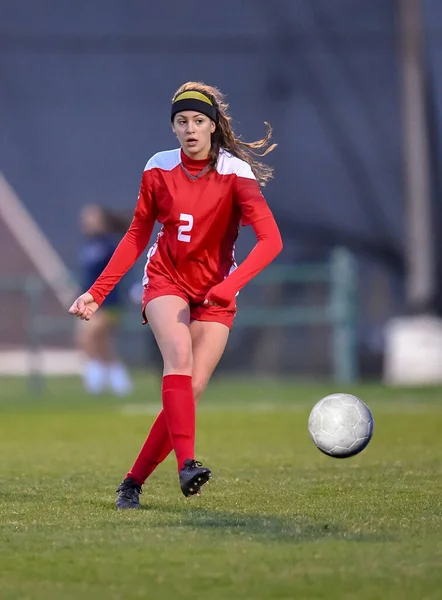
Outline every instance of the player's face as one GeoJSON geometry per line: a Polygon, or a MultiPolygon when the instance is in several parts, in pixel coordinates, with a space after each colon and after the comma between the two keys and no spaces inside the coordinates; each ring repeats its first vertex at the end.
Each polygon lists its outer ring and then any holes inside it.
{"type": "Polygon", "coordinates": [[[101,208],[97,206],[93,205],[88,205],[83,208],[80,216],[82,232],[86,235],[91,236],[103,233],[105,230],[105,220],[101,208]]]}
{"type": "Polygon", "coordinates": [[[172,128],[178,139],[183,150],[187,156],[196,160],[201,160],[208,157],[211,145],[211,134],[215,131],[216,125],[210,118],[200,113],[193,111],[183,111],[176,114],[173,123],[172,128]]]}

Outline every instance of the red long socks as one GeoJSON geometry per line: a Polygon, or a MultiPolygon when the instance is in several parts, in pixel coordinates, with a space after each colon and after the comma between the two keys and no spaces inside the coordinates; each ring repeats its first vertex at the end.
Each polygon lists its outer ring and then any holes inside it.
{"type": "Polygon", "coordinates": [[[145,442],[132,468],[126,476],[132,478],[137,484],[142,485],[146,479],[154,470],[168,455],[173,448],[177,457],[178,471],[182,468],[186,459],[194,459],[195,431],[195,404],[193,395],[191,375],[164,375],[162,385],[162,393],[163,409],[159,414],[153,425],[145,442]]]}
{"type": "Polygon", "coordinates": [[[132,478],[139,486],[143,485],[145,481],[162,461],[166,458],[173,449],[163,409],[159,414],[154,422],[141,450],[131,469],[126,476],[132,478]]]}
{"type": "Polygon", "coordinates": [[[170,437],[176,456],[178,464],[178,471],[182,468],[186,459],[194,459],[195,435],[195,403],[193,393],[191,376],[172,374],[163,377],[162,388],[162,393],[163,411],[165,415],[170,437]]]}

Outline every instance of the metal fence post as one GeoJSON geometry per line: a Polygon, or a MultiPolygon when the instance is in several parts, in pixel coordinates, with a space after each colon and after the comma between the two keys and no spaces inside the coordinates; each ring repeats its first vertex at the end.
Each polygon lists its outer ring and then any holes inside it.
{"type": "Polygon", "coordinates": [[[42,361],[40,349],[40,339],[38,327],[38,321],[44,289],[44,284],[40,279],[33,277],[27,277],[24,283],[24,289],[26,300],[26,317],[25,319],[28,344],[28,388],[31,394],[36,395],[40,394],[43,390],[43,382],[42,361]]]}
{"type": "Polygon", "coordinates": [[[332,336],[332,356],[334,380],[340,383],[350,383],[356,381],[358,377],[356,340],[357,333],[356,286],[356,262],[352,254],[345,248],[337,248],[333,250],[331,261],[331,300],[332,336]]]}

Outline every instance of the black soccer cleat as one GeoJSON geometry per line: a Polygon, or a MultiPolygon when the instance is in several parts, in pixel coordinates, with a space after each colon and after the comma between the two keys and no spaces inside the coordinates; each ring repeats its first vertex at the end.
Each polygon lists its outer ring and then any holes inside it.
{"type": "Polygon", "coordinates": [[[184,467],[181,469],[179,474],[181,490],[186,497],[200,493],[201,486],[208,482],[211,477],[211,473],[210,469],[203,467],[201,462],[195,460],[187,459],[184,463],[184,467]]]}
{"type": "Polygon", "coordinates": [[[118,497],[116,501],[116,509],[140,509],[141,507],[139,500],[139,496],[142,492],[141,487],[137,484],[130,478],[126,478],[120,485],[116,491],[118,492],[118,497]]]}

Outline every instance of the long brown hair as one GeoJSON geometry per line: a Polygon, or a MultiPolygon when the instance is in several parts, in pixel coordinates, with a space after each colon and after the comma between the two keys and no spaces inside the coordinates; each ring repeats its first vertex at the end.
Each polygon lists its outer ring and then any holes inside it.
{"type": "Polygon", "coordinates": [[[127,230],[130,224],[131,219],[130,215],[122,213],[117,212],[109,208],[101,207],[102,212],[104,220],[106,231],[110,233],[120,234],[124,234],[127,230]]]}
{"type": "Polygon", "coordinates": [[[273,176],[273,168],[257,160],[255,157],[263,157],[270,153],[278,144],[268,144],[272,134],[272,129],[269,123],[265,122],[267,129],[267,133],[262,139],[252,142],[245,142],[235,135],[231,123],[231,118],[228,113],[228,104],[225,100],[225,96],[215,87],[210,86],[200,82],[187,82],[180,87],[173,96],[173,100],[182,93],[190,90],[197,91],[206,95],[217,109],[218,117],[218,121],[215,132],[212,134],[211,147],[209,154],[211,169],[215,171],[219,155],[220,149],[223,148],[233,155],[247,162],[250,166],[259,184],[263,187],[273,176]],[[256,150],[263,150],[261,153],[256,150]]]}

